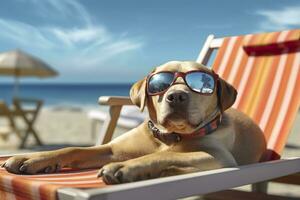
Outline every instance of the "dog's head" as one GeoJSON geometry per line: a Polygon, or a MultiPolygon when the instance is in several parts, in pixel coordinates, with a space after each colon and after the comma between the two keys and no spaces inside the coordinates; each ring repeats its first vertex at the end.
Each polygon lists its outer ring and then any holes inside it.
{"type": "MultiPolygon", "coordinates": [[[[193,91],[188,87],[182,77],[178,77],[172,85],[161,94],[150,96],[147,91],[147,76],[145,78],[135,83],[131,88],[130,95],[132,102],[143,110],[145,106],[147,106],[151,120],[164,132],[175,132],[183,134],[191,133],[217,109],[222,112],[232,106],[236,98],[237,92],[229,83],[220,78],[216,79],[216,86],[214,92],[208,95],[204,95],[193,91]]],[[[213,74],[213,71],[196,62],[186,62],[172,61],[157,67],[151,74],[164,71],[175,72],[182,72],[184,73],[195,70],[202,70],[205,72],[213,74]]]]}

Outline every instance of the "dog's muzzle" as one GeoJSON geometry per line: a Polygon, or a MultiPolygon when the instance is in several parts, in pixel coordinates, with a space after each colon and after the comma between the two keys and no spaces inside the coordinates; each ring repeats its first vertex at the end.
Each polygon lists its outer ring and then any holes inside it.
{"type": "Polygon", "coordinates": [[[188,96],[187,92],[181,91],[172,91],[168,93],[166,97],[166,102],[172,107],[179,107],[186,106],[188,104],[189,98],[189,94],[188,96]]]}

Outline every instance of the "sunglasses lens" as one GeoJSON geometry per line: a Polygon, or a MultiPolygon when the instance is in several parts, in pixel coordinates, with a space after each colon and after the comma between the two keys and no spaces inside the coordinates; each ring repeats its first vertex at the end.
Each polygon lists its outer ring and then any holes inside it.
{"type": "Polygon", "coordinates": [[[194,72],[187,74],[185,79],[188,85],[193,91],[198,92],[204,94],[212,94],[214,90],[215,86],[215,82],[213,76],[207,73],[203,72],[194,72]]]}
{"type": "Polygon", "coordinates": [[[172,73],[165,72],[161,72],[161,73],[156,74],[151,77],[148,82],[148,90],[149,94],[153,94],[157,93],[162,92],[168,88],[171,85],[174,78],[174,74],[172,73]]]}

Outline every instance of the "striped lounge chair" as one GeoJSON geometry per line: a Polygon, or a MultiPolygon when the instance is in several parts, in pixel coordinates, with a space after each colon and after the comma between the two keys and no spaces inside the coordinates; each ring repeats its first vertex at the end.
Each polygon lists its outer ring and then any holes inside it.
{"type": "MultiPolygon", "coordinates": [[[[74,171],[70,169],[64,169],[61,173],[44,175],[15,175],[7,173],[4,169],[0,169],[0,199],[43,199],[47,200],[56,199],[171,199],[226,190],[235,187],[264,181],[300,172],[300,158],[291,158],[279,159],[299,107],[300,97],[300,30],[294,30],[262,34],[254,34],[234,37],[216,38],[212,35],[208,37],[198,57],[197,61],[204,64],[208,62],[214,50],[218,50],[213,65],[214,70],[223,78],[235,86],[239,93],[234,107],[248,114],[263,129],[268,145],[268,150],[262,159],[261,163],[233,168],[227,168],[156,179],[112,186],[106,186],[101,179],[96,178],[97,169],[93,170],[74,171]]],[[[99,138],[99,143],[106,143],[111,139],[122,105],[131,105],[130,99],[126,97],[101,97],[99,103],[110,106],[110,111],[99,138]]],[[[228,193],[222,192],[223,198],[228,193]]],[[[0,159],[5,160],[7,156],[0,159]]]]}

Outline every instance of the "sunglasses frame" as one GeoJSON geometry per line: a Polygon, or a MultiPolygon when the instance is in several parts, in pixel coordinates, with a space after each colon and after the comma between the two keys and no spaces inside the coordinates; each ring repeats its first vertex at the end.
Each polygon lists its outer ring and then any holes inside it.
{"type": "Polygon", "coordinates": [[[219,76],[212,70],[212,72],[209,72],[205,70],[191,70],[193,71],[183,72],[179,72],[165,71],[161,71],[154,73],[149,74],[147,77],[146,86],[147,90],[147,94],[150,96],[154,96],[164,94],[175,82],[179,77],[183,78],[184,81],[186,85],[190,90],[199,94],[209,96],[213,94],[216,89],[217,85],[217,81],[219,80],[219,76]],[[189,73],[200,72],[201,72],[212,76],[214,80],[214,85],[213,92],[211,93],[202,93],[194,90],[187,84],[186,77],[189,73]],[[159,74],[160,73],[167,73],[174,74],[174,77],[170,85],[165,90],[158,92],[154,93],[150,93],[149,90],[149,82],[152,77],[157,74],[159,74]]]}

